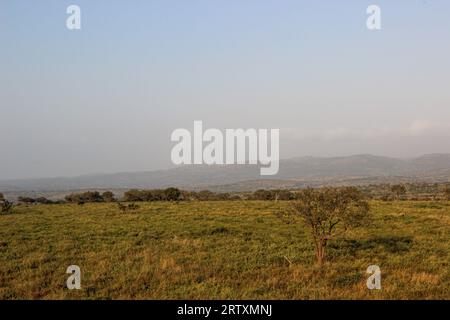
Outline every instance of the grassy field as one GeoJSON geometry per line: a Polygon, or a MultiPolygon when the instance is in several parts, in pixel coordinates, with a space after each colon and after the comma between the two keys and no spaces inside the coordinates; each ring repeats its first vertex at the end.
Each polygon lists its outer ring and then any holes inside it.
{"type": "Polygon", "coordinates": [[[372,225],[350,232],[347,237],[333,240],[328,248],[329,260],[321,269],[315,264],[313,246],[304,224],[285,224],[275,214],[290,204],[286,202],[242,201],[223,202],[139,203],[140,208],[133,212],[121,213],[115,204],[57,205],[17,206],[13,214],[0,216],[0,299],[334,299],[450,299],[450,202],[371,202],[373,221],[372,225]],[[366,268],[373,264],[379,265],[382,273],[382,290],[368,290],[366,286],[366,268]],[[65,284],[67,279],[66,268],[73,264],[80,266],[82,274],[81,290],[68,290],[65,284]]]}

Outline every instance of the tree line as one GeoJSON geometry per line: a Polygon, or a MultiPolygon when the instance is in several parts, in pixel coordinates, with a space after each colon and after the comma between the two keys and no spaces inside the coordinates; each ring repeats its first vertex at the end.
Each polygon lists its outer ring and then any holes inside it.
{"type": "MultiPolygon", "coordinates": [[[[133,189],[126,191],[121,199],[117,198],[113,192],[109,191],[102,192],[96,191],[89,191],[76,193],[72,193],[59,200],[52,200],[41,196],[37,198],[21,196],[17,198],[17,202],[21,204],[53,204],[70,203],[83,204],[85,203],[134,202],[171,201],[221,201],[244,200],[285,201],[298,200],[301,194],[302,190],[290,190],[280,189],[276,190],[260,189],[253,192],[240,192],[236,193],[218,192],[213,192],[208,190],[194,191],[183,190],[173,187],[163,189],[133,189]]],[[[423,184],[418,183],[414,184],[374,185],[357,187],[368,199],[372,199],[385,201],[404,200],[450,200],[450,184],[423,184]]],[[[5,199],[4,195],[0,193],[0,209],[3,212],[10,210],[11,202],[5,199]]]]}
{"type": "MultiPolygon", "coordinates": [[[[213,192],[208,190],[194,191],[183,190],[173,187],[163,189],[133,189],[126,191],[121,199],[117,198],[113,192],[107,191],[101,193],[98,191],[89,191],[76,193],[72,193],[59,200],[52,200],[41,196],[36,198],[25,196],[19,196],[16,201],[21,204],[51,204],[74,203],[81,204],[85,203],[116,202],[141,202],[164,201],[220,201],[243,200],[295,200],[297,192],[286,190],[265,190],[261,189],[254,192],[239,193],[213,192]]],[[[5,201],[3,194],[0,193],[0,201],[5,201]]]]}

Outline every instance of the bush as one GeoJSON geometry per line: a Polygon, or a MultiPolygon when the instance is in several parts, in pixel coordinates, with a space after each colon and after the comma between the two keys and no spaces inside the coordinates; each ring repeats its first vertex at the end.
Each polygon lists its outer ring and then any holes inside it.
{"type": "Polygon", "coordinates": [[[337,226],[342,226],[341,231],[345,231],[349,228],[363,225],[367,221],[369,210],[369,204],[364,200],[361,192],[357,189],[353,187],[337,188],[307,189],[300,193],[298,197],[298,201],[295,201],[292,208],[293,213],[300,216],[310,229],[315,246],[317,262],[321,264],[325,261],[326,255],[326,246],[329,240],[333,239],[337,235],[337,226]]]}
{"type": "Polygon", "coordinates": [[[106,202],[115,202],[116,200],[113,192],[109,191],[105,191],[107,192],[103,192],[101,196],[103,201],[106,202]]]}
{"type": "Polygon", "coordinates": [[[140,207],[134,203],[133,203],[126,205],[122,203],[118,202],[117,203],[118,209],[122,212],[124,213],[128,211],[136,210],[140,207]]]}
{"type": "Polygon", "coordinates": [[[8,201],[3,197],[1,201],[0,199],[0,212],[3,214],[7,214],[12,213],[13,205],[12,203],[8,201]]]}
{"type": "Polygon", "coordinates": [[[405,186],[401,184],[396,184],[398,185],[394,185],[391,187],[391,191],[397,201],[398,200],[402,197],[400,196],[402,196],[406,194],[406,188],[405,186]]]}
{"type": "Polygon", "coordinates": [[[151,201],[178,201],[183,199],[183,194],[179,189],[175,188],[168,188],[164,190],[158,189],[148,190],[144,190],[132,189],[124,193],[123,200],[127,202],[151,201]]]}
{"type": "Polygon", "coordinates": [[[36,200],[30,197],[25,197],[21,196],[17,198],[18,202],[26,204],[32,204],[36,202],[36,200]]]}
{"type": "Polygon", "coordinates": [[[72,203],[82,204],[92,202],[103,202],[103,198],[98,191],[88,191],[87,192],[81,193],[74,193],[66,196],[65,199],[67,202],[72,203]]]}
{"type": "Polygon", "coordinates": [[[170,201],[176,201],[181,200],[181,192],[179,189],[175,188],[166,188],[168,189],[164,190],[165,200],[170,201]]]}
{"type": "Polygon", "coordinates": [[[44,204],[53,204],[54,202],[44,197],[39,197],[35,199],[36,204],[37,203],[44,204]]]}

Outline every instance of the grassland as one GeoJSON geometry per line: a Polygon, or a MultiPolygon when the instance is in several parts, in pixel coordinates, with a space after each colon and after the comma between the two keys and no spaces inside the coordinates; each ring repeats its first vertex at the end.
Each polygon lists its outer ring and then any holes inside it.
{"type": "Polygon", "coordinates": [[[277,212],[290,204],[286,202],[262,201],[230,201],[222,202],[140,203],[138,211],[121,213],[115,204],[55,205],[18,206],[12,215],[0,215],[0,299],[334,299],[450,299],[450,202],[414,202],[410,201],[384,202],[371,201],[373,223],[332,241],[328,250],[329,260],[321,269],[315,264],[313,248],[307,229],[301,224],[286,224],[276,216],[277,212]],[[382,273],[382,290],[368,290],[366,286],[366,268],[372,264],[380,265],[382,273]],[[66,268],[73,264],[80,266],[82,273],[81,290],[68,290],[65,285],[67,277],[66,268]]]}

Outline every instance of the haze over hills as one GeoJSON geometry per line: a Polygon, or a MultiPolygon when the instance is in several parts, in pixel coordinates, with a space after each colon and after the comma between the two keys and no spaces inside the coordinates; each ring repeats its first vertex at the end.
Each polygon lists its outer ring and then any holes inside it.
{"type": "Polygon", "coordinates": [[[370,155],[357,155],[342,157],[304,157],[281,160],[279,174],[272,176],[260,176],[258,165],[189,165],[166,170],[143,172],[130,172],[110,174],[87,175],[75,177],[10,180],[0,181],[0,192],[34,192],[51,191],[60,192],[72,190],[97,189],[163,188],[173,186],[186,189],[208,189],[218,191],[239,191],[254,190],[260,188],[298,188],[309,186],[322,185],[363,184],[389,182],[409,182],[413,181],[436,182],[450,181],[450,154],[432,154],[410,159],[403,159],[370,155]]]}

